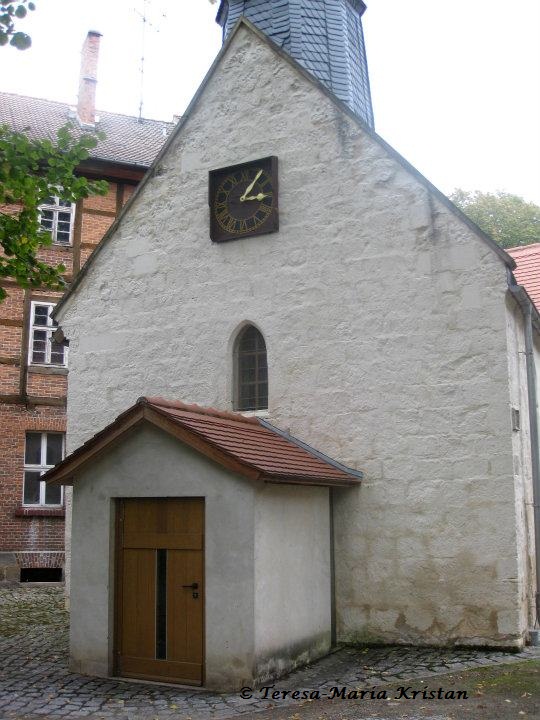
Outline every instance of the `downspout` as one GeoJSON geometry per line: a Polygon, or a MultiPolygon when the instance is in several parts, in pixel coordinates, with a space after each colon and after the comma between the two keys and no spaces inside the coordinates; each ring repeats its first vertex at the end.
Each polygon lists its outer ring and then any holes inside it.
{"type": "Polygon", "coordinates": [[[538,420],[537,409],[538,403],[533,343],[533,306],[530,299],[522,287],[517,285],[513,274],[508,270],[508,283],[510,291],[517,301],[523,312],[525,324],[525,349],[530,435],[534,514],[535,540],[536,595],[535,600],[535,627],[540,627],[540,458],[538,436],[538,420]]]}
{"type": "Polygon", "coordinates": [[[336,622],[336,599],[335,566],[335,549],[334,526],[334,489],[329,487],[329,520],[330,542],[330,592],[331,628],[331,647],[335,648],[337,643],[336,622]]]}

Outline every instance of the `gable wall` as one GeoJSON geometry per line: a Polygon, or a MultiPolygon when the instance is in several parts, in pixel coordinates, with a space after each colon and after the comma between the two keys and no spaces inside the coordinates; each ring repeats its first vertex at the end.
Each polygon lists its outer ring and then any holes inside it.
{"type": "Polygon", "coordinates": [[[70,344],[69,446],[72,450],[142,395],[159,395],[230,409],[232,368],[230,353],[234,331],[245,319],[256,323],[265,335],[270,361],[270,420],[331,455],[367,473],[362,488],[340,493],[336,501],[338,625],[342,639],[516,643],[521,631],[518,595],[511,579],[518,574],[510,429],[505,308],[505,268],[496,254],[403,167],[313,85],[245,28],[240,29],[179,136],[59,317],[70,344]],[[208,237],[207,171],[269,154],[280,156],[280,233],[216,246],[208,237]]]}

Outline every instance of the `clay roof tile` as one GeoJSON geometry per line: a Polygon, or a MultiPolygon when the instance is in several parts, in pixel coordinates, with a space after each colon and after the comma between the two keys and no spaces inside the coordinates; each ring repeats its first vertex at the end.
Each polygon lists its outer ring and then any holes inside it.
{"type": "Polygon", "coordinates": [[[157,425],[216,462],[244,473],[249,477],[267,482],[332,486],[349,486],[359,484],[362,473],[340,463],[260,418],[176,401],[170,401],[160,397],[141,397],[134,406],[117,417],[115,421],[98,433],[51,470],[43,476],[49,482],[69,484],[82,466],[86,466],[96,454],[103,451],[137,423],[146,421],[157,425]]]}
{"type": "Polygon", "coordinates": [[[518,283],[524,286],[527,293],[540,312],[540,243],[535,243],[530,245],[511,248],[507,249],[507,253],[515,260],[517,266],[514,271],[514,275],[518,283]]]}
{"type": "MultiPolygon", "coordinates": [[[[148,168],[152,163],[175,124],[168,122],[135,117],[116,113],[97,111],[98,120],[95,129],[104,133],[106,137],[90,153],[92,159],[148,168]]],[[[8,125],[13,131],[24,132],[34,139],[55,139],[58,130],[70,120],[79,132],[73,109],[65,103],[4,92],[0,92],[0,125],[8,125]]]]}

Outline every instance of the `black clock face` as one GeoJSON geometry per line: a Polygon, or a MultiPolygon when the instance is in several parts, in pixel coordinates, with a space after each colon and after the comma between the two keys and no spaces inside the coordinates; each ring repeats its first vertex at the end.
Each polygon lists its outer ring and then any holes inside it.
{"type": "Polygon", "coordinates": [[[210,172],[210,181],[211,239],[217,242],[273,232],[278,229],[277,178],[277,158],[267,158],[262,160],[210,172]]]}

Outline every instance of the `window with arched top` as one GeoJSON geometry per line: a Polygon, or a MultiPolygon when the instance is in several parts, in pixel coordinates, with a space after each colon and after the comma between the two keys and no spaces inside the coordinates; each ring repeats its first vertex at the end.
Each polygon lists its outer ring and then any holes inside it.
{"type": "Polygon", "coordinates": [[[264,410],[268,408],[268,371],[266,345],[261,333],[255,326],[249,325],[240,331],[235,344],[235,398],[234,405],[236,410],[243,411],[264,410]]]}

